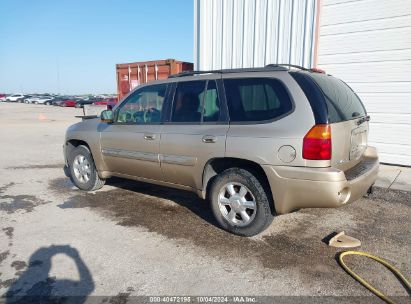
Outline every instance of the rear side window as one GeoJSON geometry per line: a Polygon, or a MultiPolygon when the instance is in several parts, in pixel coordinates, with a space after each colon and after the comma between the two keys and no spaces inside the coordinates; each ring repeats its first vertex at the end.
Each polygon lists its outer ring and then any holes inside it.
{"type": "Polygon", "coordinates": [[[215,122],[219,121],[220,115],[220,103],[216,83],[213,79],[208,81],[198,81],[178,82],[173,103],[171,122],[191,123],[200,123],[215,122]]]}
{"type": "Polygon", "coordinates": [[[330,123],[340,122],[354,119],[366,115],[365,109],[360,99],[349,86],[339,79],[327,75],[316,73],[310,73],[310,77],[315,81],[323,92],[328,110],[328,118],[330,123]]]}
{"type": "Polygon", "coordinates": [[[204,98],[203,120],[203,122],[215,122],[219,120],[220,112],[220,102],[218,96],[217,88],[216,83],[214,80],[209,80],[207,85],[207,89],[204,98]]]}
{"type": "Polygon", "coordinates": [[[225,79],[224,82],[231,122],[255,122],[271,120],[282,116],[290,112],[293,107],[290,97],[282,82],[276,79],[270,78],[241,78],[239,79],[225,79]]]}
{"type": "Polygon", "coordinates": [[[206,87],[206,81],[191,81],[187,82],[178,82],[173,103],[172,115],[171,122],[197,123],[201,123],[202,109],[202,101],[205,93],[206,87]]]}

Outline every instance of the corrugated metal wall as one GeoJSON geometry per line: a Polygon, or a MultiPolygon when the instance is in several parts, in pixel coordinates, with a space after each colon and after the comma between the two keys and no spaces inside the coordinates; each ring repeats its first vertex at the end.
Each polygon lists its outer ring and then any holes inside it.
{"type": "Polygon", "coordinates": [[[313,61],[314,30],[316,6],[316,0],[204,0],[194,0],[195,37],[194,41],[195,61],[195,70],[205,70],[225,68],[259,67],[272,63],[291,63],[311,68],[313,61]]]}
{"type": "Polygon", "coordinates": [[[371,117],[369,143],[378,148],[380,160],[384,162],[411,166],[411,78],[410,74],[411,64],[411,0],[365,0],[361,1],[341,0],[322,0],[320,11],[319,43],[318,48],[318,66],[324,69],[329,73],[344,80],[356,91],[363,101],[371,117]]]}

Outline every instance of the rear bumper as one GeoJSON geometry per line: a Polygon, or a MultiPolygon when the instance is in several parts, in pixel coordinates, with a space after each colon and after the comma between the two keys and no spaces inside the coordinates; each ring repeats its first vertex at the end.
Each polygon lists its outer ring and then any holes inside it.
{"type": "Polygon", "coordinates": [[[345,172],[338,169],[329,167],[325,168],[291,167],[275,166],[264,165],[263,168],[268,178],[273,196],[276,212],[280,214],[287,213],[293,210],[303,208],[335,208],[352,202],[362,197],[375,182],[378,174],[379,164],[376,148],[368,147],[364,154],[362,161],[353,168],[345,172]]]}

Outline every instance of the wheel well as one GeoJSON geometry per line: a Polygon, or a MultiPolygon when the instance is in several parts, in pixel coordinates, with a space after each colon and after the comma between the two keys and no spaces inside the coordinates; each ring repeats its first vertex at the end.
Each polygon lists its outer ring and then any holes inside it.
{"type": "Polygon", "coordinates": [[[66,155],[67,159],[73,149],[81,145],[83,145],[87,147],[90,151],[90,148],[88,144],[84,141],[82,140],[70,139],[72,140],[68,140],[66,144],[66,155]]]}
{"type": "Polygon", "coordinates": [[[258,164],[252,161],[243,159],[235,158],[216,158],[209,161],[206,165],[204,169],[203,176],[203,189],[204,197],[208,198],[213,179],[219,174],[225,170],[231,168],[239,168],[247,170],[253,174],[259,181],[262,185],[266,191],[268,198],[270,201],[271,212],[275,213],[275,209],[272,195],[271,190],[268,179],[262,167],[258,164]]]}

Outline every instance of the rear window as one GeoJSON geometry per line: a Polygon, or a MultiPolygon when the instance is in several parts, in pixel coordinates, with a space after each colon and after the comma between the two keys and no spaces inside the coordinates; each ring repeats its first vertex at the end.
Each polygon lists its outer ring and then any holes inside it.
{"type": "Polygon", "coordinates": [[[285,87],[279,80],[271,78],[242,78],[240,79],[225,79],[224,82],[231,122],[255,122],[271,120],[278,118],[290,112],[293,107],[290,97],[285,87]]]}
{"type": "Polygon", "coordinates": [[[309,75],[318,85],[323,92],[328,110],[328,118],[330,123],[333,123],[350,120],[367,115],[365,109],[360,99],[349,86],[339,79],[319,73],[310,73],[309,75]]]}

